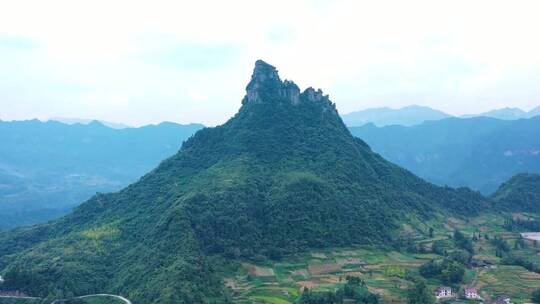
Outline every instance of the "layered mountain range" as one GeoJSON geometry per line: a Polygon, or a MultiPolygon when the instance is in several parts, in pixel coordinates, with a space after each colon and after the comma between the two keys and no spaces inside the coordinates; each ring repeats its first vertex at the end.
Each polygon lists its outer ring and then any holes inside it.
{"type": "Polygon", "coordinates": [[[54,121],[43,122],[36,120],[24,121],[0,122],[0,229],[46,221],[60,216],[68,212],[74,207],[98,192],[116,191],[135,181],[141,176],[159,164],[160,161],[176,153],[184,141],[203,126],[198,124],[182,125],[171,123],[164,123],[137,128],[113,129],[95,121],[86,125],[80,124],[68,125],[54,121]]]}
{"type": "Polygon", "coordinates": [[[374,150],[385,158],[436,184],[456,187],[465,186],[478,190],[485,194],[491,194],[503,183],[517,173],[540,173],[540,137],[537,133],[540,129],[540,115],[529,119],[511,120],[503,120],[485,117],[477,117],[465,119],[457,118],[449,118],[437,121],[431,121],[409,127],[396,125],[383,127],[377,127],[372,124],[350,128],[352,133],[366,141],[374,150]]]}
{"type": "Polygon", "coordinates": [[[518,108],[510,108],[508,107],[489,111],[478,114],[471,114],[459,116],[454,116],[426,106],[412,105],[397,109],[385,107],[364,109],[366,110],[356,111],[342,115],[345,124],[351,127],[356,127],[371,123],[379,127],[394,125],[411,126],[420,124],[427,121],[435,121],[452,117],[460,118],[487,117],[505,120],[514,120],[531,118],[540,115],[540,106],[529,111],[525,111],[518,108]]]}

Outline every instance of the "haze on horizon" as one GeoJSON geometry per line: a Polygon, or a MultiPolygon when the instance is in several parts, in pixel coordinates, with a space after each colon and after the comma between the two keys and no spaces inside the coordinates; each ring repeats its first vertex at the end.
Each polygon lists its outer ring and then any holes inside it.
{"type": "Polygon", "coordinates": [[[477,113],[503,107],[517,107],[527,110],[540,105],[540,40],[536,38],[540,25],[538,1],[406,1],[278,1],[266,2],[244,1],[201,1],[193,2],[169,1],[136,2],[130,1],[23,1],[3,2],[0,18],[0,118],[6,120],[59,117],[92,118],[134,125],[171,121],[184,123],[197,122],[212,125],[222,123],[237,111],[256,58],[262,59],[277,67],[283,77],[297,81],[301,88],[312,86],[323,89],[344,113],[366,108],[386,106],[396,108],[413,104],[428,106],[456,115],[477,113]]]}

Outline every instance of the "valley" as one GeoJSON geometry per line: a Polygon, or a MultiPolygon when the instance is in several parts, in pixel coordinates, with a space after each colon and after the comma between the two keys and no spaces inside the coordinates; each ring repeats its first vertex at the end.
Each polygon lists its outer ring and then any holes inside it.
{"type": "MultiPolygon", "coordinates": [[[[225,280],[226,284],[233,292],[235,301],[239,303],[264,303],[277,304],[296,303],[301,296],[304,288],[319,292],[335,291],[346,284],[347,276],[359,277],[365,282],[369,291],[380,296],[386,303],[407,303],[408,290],[414,285],[414,277],[419,275],[419,268],[430,261],[444,260],[445,255],[432,252],[433,242],[438,241],[452,242],[452,230],[457,229],[470,237],[479,232],[491,238],[501,237],[509,244],[513,244],[520,239],[518,232],[510,232],[503,228],[505,217],[498,213],[474,218],[468,221],[450,218],[440,226],[435,220],[409,234],[415,246],[424,249],[418,250],[400,250],[370,246],[323,249],[286,257],[279,261],[268,261],[262,262],[246,261],[238,265],[225,280]],[[428,234],[428,226],[435,227],[431,238],[428,234]]],[[[451,300],[466,301],[462,292],[466,288],[476,288],[483,299],[488,302],[504,294],[510,295],[512,303],[529,303],[530,293],[540,286],[540,273],[530,271],[521,266],[505,265],[495,253],[496,249],[492,243],[484,237],[474,242],[474,255],[470,261],[489,261],[491,266],[474,266],[469,262],[464,263],[465,271],[462,282],[451,284],[456,294],[451,300]]],[[[512,250],[513,254],[524,256],[540,265],[540,245],[536,245],[531,241],[523,248],[512,250]]],[[[431,291],[446,284],[439,279],[430,278],[427,283],[431,291]]],[[[449,247],[449,251],[456,250],[449,247]]]]}
{"type": "Polygon", "coordinates": [[[36,120],[7,122],[0,120],[0,199],[0,230],[46,222],[60,217],[68,213],[81,203],[97,193],[116,191],[135,181],[158,164],[164,159],[177,152],[183,141],[204,126],[197,124],[183,125],[165,122],[157,125],[150,125],[138,128],[113,129],[95,121],[85,125],[79,124],[69,125],[54,121],[43,122],[36,120]]]}

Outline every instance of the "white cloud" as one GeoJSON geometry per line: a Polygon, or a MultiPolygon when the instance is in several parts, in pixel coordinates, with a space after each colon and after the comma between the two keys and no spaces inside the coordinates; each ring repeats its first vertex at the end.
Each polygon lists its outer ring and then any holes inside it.
{"type": "Polygon", "coordinates": [[[482,111],[503,105],[516,106],[528,109],[539,104],[537,84],[540,79],[540,40],[536,38],[540,20],[536,15],[540,8],[539,1],[221,1],[4,1],[0,13],[0,40],[0,119],[60,116],[95,118],[137,124],[170,120],[214,124],[222,122],[237,110],[255,60],[261,58],[278,67],[283,78],[293,79],[303,86],[323,87],[343,112],[374,106],[400,106],[415,103],[427,105],[457,114],[482,111]]]}

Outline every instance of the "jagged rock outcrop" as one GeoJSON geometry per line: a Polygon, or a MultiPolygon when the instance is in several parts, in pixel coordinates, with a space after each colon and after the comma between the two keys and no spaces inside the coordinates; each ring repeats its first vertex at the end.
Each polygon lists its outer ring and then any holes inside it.
{"type": "MultiPolygon", "coordinates": [[[[323,95],[323,91],[319,89],[316,91],[311,87],[307,88],[304,92],[300,93],[300,89],[293,81],[287,80],[281,81],[277,69],[273,66],[261,60],[257,60],[254,69],[251,80],[246,88],[246,95],[244,98],[243,103],[255,103],[260,102],[264,99],[262,96],[263,94],[283,97],[283,101],[288,101],[297,106],[301,101],[320,102],[324,100],[331,104],[327,95],[323,95]]],[[[265,99],[275,101],[275,98],[267,98],[265,99]]]]}

